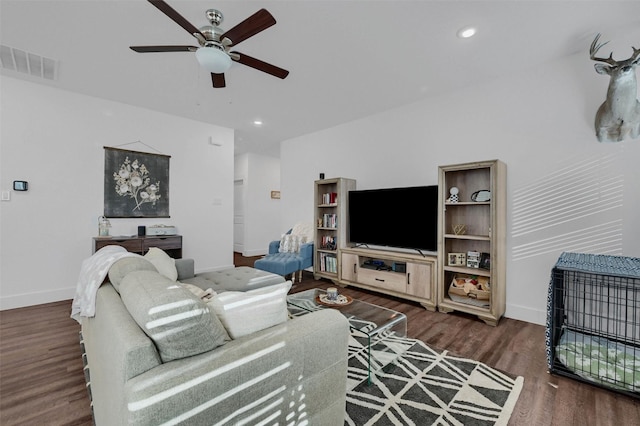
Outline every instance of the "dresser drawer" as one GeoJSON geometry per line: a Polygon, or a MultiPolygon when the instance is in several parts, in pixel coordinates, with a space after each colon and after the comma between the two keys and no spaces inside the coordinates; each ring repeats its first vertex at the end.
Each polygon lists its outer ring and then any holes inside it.
{"type": "Polygon", "coordinates": [[[111,245],[115,245],[120,246],[126,249],[127,251],[137,253],[142,253],[142,241],[137,238],[103,238],[99,239],[94,239],[95,243],[94,252],[106,246],[111,245]]]}
{"type": "Polygon", "coordinates": [[[160,236],[158,237],[145,237],[143,244],[143,251],[146,253],[151,247],[155,247],[159,248],[163,250],[178,249],[182,248],[182,236],[160,236]]]}

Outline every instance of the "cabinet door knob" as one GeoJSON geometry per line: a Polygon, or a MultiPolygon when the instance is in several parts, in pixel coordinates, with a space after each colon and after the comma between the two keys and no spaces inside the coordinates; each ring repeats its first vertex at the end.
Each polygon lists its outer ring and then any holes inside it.
{"type": "Polygon", "coordinates": [[[385,280],[384,279],[376,278],[374,279],[377,281],[384,282],[385,280]]]}
{"type": "Polygon", "coordinates": [[[407,285],[410,285],[411,284],[410,279],[410,273],[407,273],[407,285]]]}

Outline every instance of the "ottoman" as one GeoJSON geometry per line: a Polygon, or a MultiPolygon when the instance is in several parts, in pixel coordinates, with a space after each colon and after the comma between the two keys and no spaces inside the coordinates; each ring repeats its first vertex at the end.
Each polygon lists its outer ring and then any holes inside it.
{"type": "Polygon", "coordinates": [[[245,291],[265,287],[286,281],[282,276],[253,268],[244,266],[217,271],[200,273],[188,278],[179,278],[179,282],[192,284],[204,289],[210,288],[217,293],[225,291],[245,291]]]}
{"type": "Polygon", "coordinates": [[[301,261],[299,256],[295,253],[273,253],[255,261],[253,266],[258,269],[282,276],[283,277],[289,274],[293,274],[292,281],[295,282],[295,272],[301,270],[301,261]]]}

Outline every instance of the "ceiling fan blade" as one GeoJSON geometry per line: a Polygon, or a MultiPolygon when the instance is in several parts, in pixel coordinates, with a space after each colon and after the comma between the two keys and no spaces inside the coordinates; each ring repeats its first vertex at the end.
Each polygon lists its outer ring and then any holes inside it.
{"type": "Polygon", "coordinates": [[[201,35],[204,38],[200,30],[188,21],[174,9],[172,7],[162,0],[148,0],[151,4],[157,8],[192,35],[197,34],[201,35]]]}
{"type": "Polygon", "coordinates": [[[242,64],[272,75],[279,78],[283,79],[287,77],[289,73],[289,71],[283,69],[265,62],[241,53],[239,52],[230,52],[230,55],[233,60],[242,64]]]}
{"type": "Polygon", "coordinates": [[[264,30],[275,24],[276,22],[275,18],[265,9],[260,9],[260,10],[221,35],[220,40],[228,39],[232,42],[228,45],[236,45],[243,41],[264,30]]]}
{"type": "Polygon", "coordinates": [[[131,49],[139,53],[167,52],[195,52],[198,48],[194,46],[130,46],[130,50],[131,49]]]}
{"type": "Polygon", "coordinates": [[[221,74],[211,73],[213,87],[216,88],[224,88],[226,85],[225,77],[224,74],[221,74]]]}

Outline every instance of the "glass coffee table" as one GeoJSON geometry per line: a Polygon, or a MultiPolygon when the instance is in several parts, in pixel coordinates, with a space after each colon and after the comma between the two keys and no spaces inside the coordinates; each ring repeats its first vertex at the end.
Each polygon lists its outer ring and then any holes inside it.
{"type": "Polygon", "coordinates": [[[350,365],[360,363],[368,373],[368,382],[372,384],[373,374],[392,362],[403,353],[406,348],[402,343],[407,331],[407,319],[404,314],[379,306],[354,299],[347,305],[325,305],[318,299],[327,293],[321,289],[312,289],[304,291],[287,295],[287,302],[290,313],[294,316],[298,316],[321,309],[334,308],[341,312],[349,321],[352,338],[349,345],[349,351],[350,365]],[[399,338],[396,343],[393,338],[399,338]]]}

